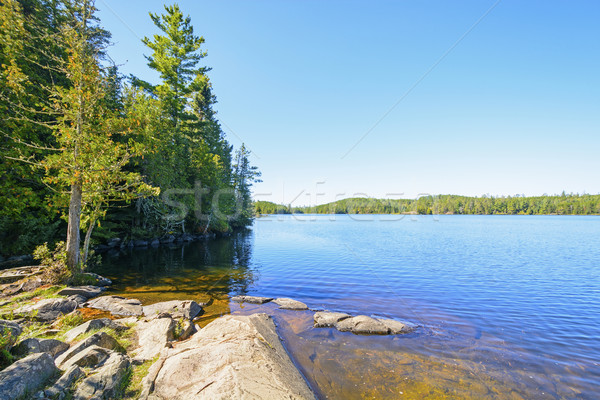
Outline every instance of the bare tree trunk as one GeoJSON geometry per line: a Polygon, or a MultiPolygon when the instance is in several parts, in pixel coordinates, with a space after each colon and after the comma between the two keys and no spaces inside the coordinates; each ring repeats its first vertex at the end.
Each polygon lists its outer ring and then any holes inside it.
{"type": "Polygon", "coordinates": [[[69,207],[67,241],[66,245],[67,251],[67,267],[73,272],[78,271],[80,260],[79,261],[80,253],[80,224],[82,195],[82,186],[80,182],[77,182],[71,185],[71,194],[69,207]]]}
{"type": "Polygon", "coordinates": [[[88,228],[84,241],[84,251],[83,255],[82,266],[86,266],[89,252],[89,246],[92,232],[95,226],[95,219],[91,221],[90,220],[90,225],[88,228]]]}

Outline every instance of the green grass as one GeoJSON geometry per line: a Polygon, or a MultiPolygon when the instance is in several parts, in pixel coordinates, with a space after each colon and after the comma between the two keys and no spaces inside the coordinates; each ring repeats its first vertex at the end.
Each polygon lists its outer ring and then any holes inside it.
{"type": "Polygon", "coordinates": [[[141,393],[142,389],[142,382],[144,378],[148,375],[149,369],[158,359],[160,357],[158,355],[150,360],[148,360],[139,365],[130,367],[127,375],[123,382],[122,387],[120,399],[137,399],[141,393]]]}

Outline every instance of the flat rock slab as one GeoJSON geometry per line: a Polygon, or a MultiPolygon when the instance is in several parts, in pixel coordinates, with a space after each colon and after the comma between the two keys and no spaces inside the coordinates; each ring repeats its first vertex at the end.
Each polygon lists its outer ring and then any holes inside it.
{"type": "Polygon", "coordinates": [[[12,351],[16,354],[21,355],[26,355],[36,353],[47,353],[54,357],[58,356],[69,348],[69,345],[61,341],[54,339],[45,339],[29,338],[22,341],[14,347],[12,351]]]}
{"type": "Polygon", "coordinates": [[[95,298],[86,303],[86,307],[107,311],[114,315],[131,316],[141,316],[143,313],[143,309],[140,301],[136,299],[130,299],[118,296],[104,296],[95,298]]]}
{"type": "Polygon", "coordinates": [[[187,341],[183,342],[174,349],[166,351],[152,367],[144,380],[142,399],[186,400],[205,399],[315,399],[314,395],[292,362],[280,342],[272,320],[267,314],[256,314],[248,316],[227,315],[212,322],[187,341]]]}
{"type": "Polygon", "coordinates": [[[169,301],[157,303],[143,307],[143,312],[146,317],[154,317],[163,313],[168,313],[174,318],[185,318],[192,320],[202,312],[202,307],[197,302],[189,300],[183,301],[173,300],[175,301],[169,301]]]}
{"type": "Polygon", "coordinates": [[[78,307],[78,303],[74,300],[63,298],[49,298],[47,299],[43,299],[36,303],[35,304],[22,307],[16,310],[15,313],[19,315],[26,314],[33,317],[35,319],[42,321],[51,321],[56,319],[62,315],[67,314],[73,311],[78,307]]]}
{"type": "Polygon", "coordinates": [[[269,302],[273,300],[273,298],[263,297],[258,296],[254,296],[238,295],[240,296],[235,296],[231,298],[232,301],[240,303],[262,304],[269,302]]]}
{"type": "Polygon", "coordinates": [[[27,393],[33,393],[43,386],[46,382],[57,370],[52,357],[47,353],[36,353],[17,361],[0,372],[0,399],[15,399],[24,398],[27,393]]]}
{"type": "Polygon", "coordinates": [[[333,327],[338,322],[351,317],[350,315],[345,313],[324,311],[314,313],[314,327],[333,327]]]}
{"type": "Polygon", "coordinates": [[[96,286],[88,285],[84,286],[67,287],[58,292],[58,295],[69,296],[75,295],[79,295],[84,297],[88,299],[95,297],[101,294],[106,289],[102,287],[96,286]]]}
{"type": "Polygon", "coordinates": [[[298,310],[307,310],[308,306],[304,303],[288,298],[278,298],[272,301],[280,306],[279,309],[298,310]]]}
{"type": "Polygon", "coordinates": [[[103,328],[110,328],[116,331],[120,331],[128,329],[127,327],[120,323],[112,320],[108,318],[101,318],[88,321],[70,330],[65,333],[65,339],[67,342],[71,342],[77,338],[80,335],[90,332],[94,330],[99,330],[103,328]]]}
{"type": "Polygon", "coordinates": [[[342,332],[350,331],[356,334],[377,334],[384,335],[389,333],[388,327],[383,323],[376,319],[363,315],[347,318],[337,322],[334,327],[342,332]]]}
{"type": "Polygon", "coordinates": [[[384,324],[389,330],[389,333],[393,335],[398,334],[404,334],[413,332],[418,326],[409,322],[404,321],[400,321],[389,319],[384,319],[378,318],[377,320],[384,324]]]}
{"type": "Polygon", "coordinates": [[[148,360],[154,358],[174,337],[174,330],[177,322],[170,318],[158,318],[148,322],[142,321],[138,322],[135,328],[137,335],[139,348],[135,358],[141,360],[148,360]]]}

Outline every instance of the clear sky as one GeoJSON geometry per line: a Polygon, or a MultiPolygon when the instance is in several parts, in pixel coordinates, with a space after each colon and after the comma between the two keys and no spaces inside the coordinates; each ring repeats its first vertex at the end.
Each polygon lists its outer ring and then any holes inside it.
{"type": "MultiPolygon", "coordinates": [[[[204,37],[208,57],[202,61],[213,70],[209,73],[218,101],[218,116],[231,143],[237,148],[243,141],[252,152],[251,161],[263,172],[263,182],[255,186],[255,199],[300,205],[318,204],[354,195],[412,199],[420,194],[511,195],[519,194],[600,193],[600,1],[523,1],[519,0],[435,1],[325,1],[318,0],[194,1],[177,3],[191,17],[196,33],[204,37]]],[[[143,54],[150,54],[139,39],[157,33],[147,12],[162,12],[164,1],[96,0],[103,26],[112,32],[114,45],[108,52],[126,74],[133,74],[153,82],[158,78],[147,66],[143,54]]]]}

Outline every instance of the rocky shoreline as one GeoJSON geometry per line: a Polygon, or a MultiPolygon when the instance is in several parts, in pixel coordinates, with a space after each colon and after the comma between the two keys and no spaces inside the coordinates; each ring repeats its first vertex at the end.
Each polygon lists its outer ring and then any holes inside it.
{"type": "MultiPolygon", "coordinates": [[[[4,299],[0,298],[0,330],[3,334],[2,350],[15,360],[0,371],[0,399],[34,398],[39,399],[108,399],[118,397],[150,399],[276,398],[311,399],[315,396],[283,347],[271,316],[261,312],[250,315],[224,315],[201,328],[193,322],[206,305],[192,300],[177,300],[144,305],[137,299],[102,294],[111,281],[94,274],[89,275],[96,281],[94,285],[58,288],[40,284],[35,270],[30,275],[18,281],[0,285],[4,299]]],[[[357,334],[402,334],[414,331],[417,326],[407,322],[319,310],[314,311],[314,328],[332,328],[357,334]]],[[[271,302],[286,310],[310,310],[306,304],[292,299],[251,296],[234,296],[229,300],[240,303],[263,304],[271,302]]]]}

